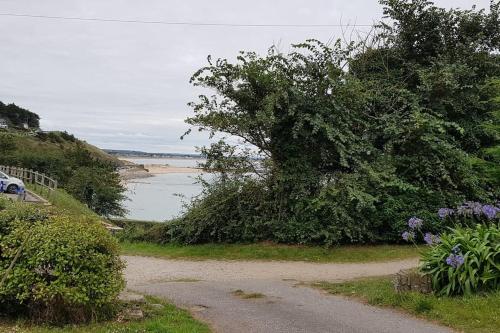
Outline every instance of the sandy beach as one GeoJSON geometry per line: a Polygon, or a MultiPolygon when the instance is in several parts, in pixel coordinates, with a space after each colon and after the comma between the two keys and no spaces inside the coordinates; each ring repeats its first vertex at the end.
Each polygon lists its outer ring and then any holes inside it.
{"type": "Polygon", "coordinates": [[[125,166],[121,168],[119,172],[121,176],[124,180],[138,179],[152,177],[156,175],[169,174],[184,174],[201,173],[202,169],[191,167],[182,167],[159,164],[143,164],[139,165],[127,160],[121,160],[125,162],[125,166]]]}
{"type": "Polygon", "coordinates": [[[151,165],[146,164],[144,167],[150,174],[155,175],[159,174],[180,173],[200,173],[203,171],[202,170],[198,168],[186,167],[177,167],[165,165],[149,164],[151,165]]]}

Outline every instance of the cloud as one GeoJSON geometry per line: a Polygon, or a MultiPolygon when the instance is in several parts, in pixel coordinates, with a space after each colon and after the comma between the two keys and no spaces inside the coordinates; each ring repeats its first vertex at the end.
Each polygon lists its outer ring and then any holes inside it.
{"type": "MultiPolygon", "coordinates": [[[[7,103],[14,102],[41,115],[43,127],[50,130],[67,130],[99,147],[168,152],[194,152],[194,146],[208,143],[206,135],[195,133],[182,140],[178,139],[188,127],[182,120],[192,113],[186,104],[195,99],[200,91],[189,85],[189,78],[197,69],[205,65],[207,56],[234,58],[239,50],[251,50],[264,53],[270,45],[279,43],[285,52],[291,44],[311,37],[326,41],[341,34],[340,28],[284,28],[196,27],[94,22],[64,21],[6,17],[0,19],[0,42],[2,49],[0,56],[0,100],[7,103]]],[[[372,23],[383,15],[377,1],[355,0],[263,0],[243,1],[221,0],[214,1],[192,0],[150,0],[146,2],[131,0],[43,0],[2,0],[1,12],[47,15],[178,21],[240,23],[328,23],[372,23]]],[[[473,1],[453,1],[453,6],[469,8],[474,3],[481,7],[488,7],[489,0],[473,1]]],[[[437,4],[449,6],[450,1],[442,0],[437,4]]]]}

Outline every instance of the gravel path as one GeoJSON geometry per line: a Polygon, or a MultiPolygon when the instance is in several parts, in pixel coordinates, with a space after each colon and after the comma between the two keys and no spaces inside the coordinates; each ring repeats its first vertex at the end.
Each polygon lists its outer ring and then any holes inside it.
{"type": "Polygon", "coordinates": [[[381,263],[351,264],[322,264],[299,262],[221,261],[210,260],[204,261],[167,260],[148,257],[124,256],[127,266],[125,273],[128,289],[169,299],[178,306],[189,309],[197,318],[210,324],[215,332],[241,333],[252,332],[321,333],[325,332],[364,333],[392,332],[431,333],[451,332],[450,330],[394,311],[366,305],[301,285],[300,282],[319,281],[338,281],[367,276],[387,275],[416,265],[416,259],[381,263]],[[245,299],[234,294],[234,290],[242,290],[246,293],[260,293],[264,297],[245,299]]]}

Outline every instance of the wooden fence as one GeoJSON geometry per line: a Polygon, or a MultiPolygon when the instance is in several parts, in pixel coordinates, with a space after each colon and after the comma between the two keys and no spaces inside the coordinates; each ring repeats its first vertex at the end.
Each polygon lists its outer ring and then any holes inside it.
{"type": "Polygon", "coordinates": [[[22,180],[26,184],[30,184],[34,187],[35,191],[40,192],[43,196],[46,192],[47,198],[51,196],[53,192],[57,189],[58,182],[42,173],[35,171],[23,168],[4,166],[0,165],[0,171],[10,176],[18,178],[22,180]]]}

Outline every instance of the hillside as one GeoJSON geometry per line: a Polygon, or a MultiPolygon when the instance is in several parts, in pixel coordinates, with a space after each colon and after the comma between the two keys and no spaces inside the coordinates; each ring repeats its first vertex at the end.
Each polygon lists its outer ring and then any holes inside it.
{"type": "Polygon", "coordinates": [[[27,165],[19,165],[26,161],[26,157],[33,156],[45,157],[52,160],[63,159],[65,155],[73,151],[79,147],[89,152],[91,157],[103,162],[111,164],[115,166],[121,166],[122,162],[115,157],[108,154],[102,150],[65,132],[50,132],[28,133],[10,130],[0,132],[0,148],[4,153],[8,151],[8,155],[13,159],[9,161],[6,156],[0,156],[0,163],[11,165],[13,164],[27,167],[27,165]]]}
{"type": "Polygon", "coordinates": [[[59,150],[69,150],[74,148],[78,145],[80,145],[90,153],[92,157],[104,162],[108,162],[118,166],[122,166],[122,161],[115,157],[107,153],[99,148],[84,141],[76,138],[72,135],[65,132],[53,131],[55,132],[48,132],[40,133],[35,136],[22,136],[19,140],[19,144],[25,147],[39,151],[44,150],[53,151],[54,149],[59,150]]]}
{"type": "Polygon", "coordinates": [[[113,156],[127,157],[132,158],[200,158],[204,157],[200,154],[184,153],[153,153],[140,151],[130,150],[102,149],[107,153],[113,156]]]}
{"type": "Polygon", "coordinates": [[[91,210],[100,215],[107,216],[122,216],[125,211],[122,206],[124,198],[124,188],[117,170],[123,163],[116,158],[66,132],[45,132],[38,130],[34,131],[24,126],[20,129],[13,127],[0,129],[0,165],[16,166],[34,170],[48,175],[58,181],[59,186],[74,198],[87,206],[91,210]]]}

